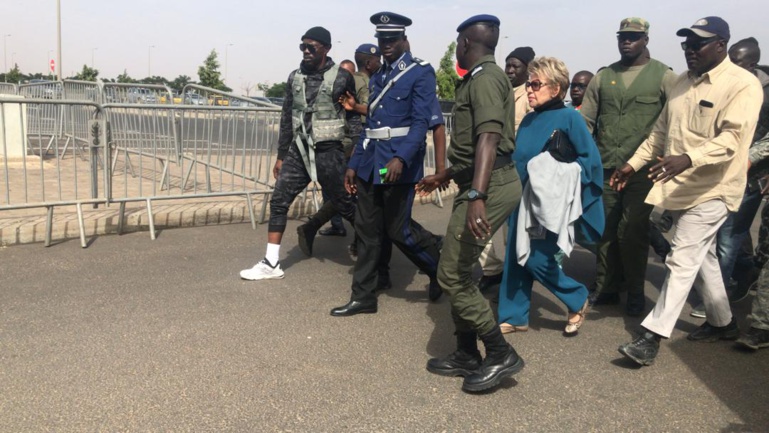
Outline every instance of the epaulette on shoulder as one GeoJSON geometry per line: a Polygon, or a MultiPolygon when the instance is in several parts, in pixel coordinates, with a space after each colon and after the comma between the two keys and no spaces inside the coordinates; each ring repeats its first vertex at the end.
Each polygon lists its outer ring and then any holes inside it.
{"type": "Polygon", "coordinates": [[[471,77],[474,77],[483,70],[483,66],[481,65],[479,65],[471,71],[469,73],[471,77]]]}
{"type": "Polygon", "coordinates": [[[415,57],[413,57],[413,61],[417,63],[421,66],[429,66],[430,64],[430,63],[422,59],[415,57]]]}

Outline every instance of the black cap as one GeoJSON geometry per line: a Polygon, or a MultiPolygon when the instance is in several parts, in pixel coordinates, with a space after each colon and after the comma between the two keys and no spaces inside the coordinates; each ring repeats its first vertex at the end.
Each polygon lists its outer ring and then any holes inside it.
{"type": "Polygon", "coordinates": [[[500,24],[500,20],[495,16],[487,14],[481,14],[469,18],[460,24],[457,28],[457,32],[461,32],[472,25],[480,23],[485,23],[490,25],[494,25],[498,27],[500,24]]]}
{"type": "Polygon", "coordinates": [[[331,46],[331,36],[329,31],[322,27],[318,26],[310,29],[305,32],[301,39],[310,39],[321,43],[326,46],[331,46]]]}
{"type": "Polygon", "coordinates": [[[695,35],[704,38],[709,38],[714,36],[718,36],[723,39],[728,40],[730,39],[730,31],[728,23],[721,18],[715,16],[711,16],[700,19],[689,28],[683,28],[677,31],[676,35],[684,37],[691,35],[695,35]]]}
{"type": "Polygon", "coordinates": [[[374,36],[378,38],[391,38],[401,36],[405,33],[405,27],[412,25],[412,20],[402,15],[390,12],[380,12],[372,15],[370,18],[371,23],[376,25],[376,32],[374,36]]]}
{"type": "Polygon", "coordinates": [[[519,59],[522,62],[527,65],[534,59],[535,55],[534,50],[530,47],[518,47],[511,52],[506,58],[506,60],[512,57],[519,59]]]}

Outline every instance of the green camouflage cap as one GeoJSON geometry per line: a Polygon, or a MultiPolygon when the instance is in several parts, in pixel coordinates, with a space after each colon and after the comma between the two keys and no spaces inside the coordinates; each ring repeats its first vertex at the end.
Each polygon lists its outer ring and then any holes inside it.
{"type": "Polygon", "coordinates": [[[642,18],[636,17],[628,17],[630,18],[623,19],[620,24],[620,27],[617,33],[624,32],[642,32],[648,34],[649,26],[649,22],[642,18]]]}

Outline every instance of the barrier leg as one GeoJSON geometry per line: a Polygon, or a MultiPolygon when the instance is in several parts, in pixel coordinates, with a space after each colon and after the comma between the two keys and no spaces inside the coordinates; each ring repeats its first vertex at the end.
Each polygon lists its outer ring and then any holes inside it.
{"type": "Polygon", "coordinates": [[[155,240],[156,238],[155,228],[154,224],[154,220],[151,203],[151,199],[148,198],[147,200],[146,198],[148,216],[149,222],[149,227],[151,238],[151,240],[155,240]]]}
{"type": "Polygon", "coordinates": [[[265,217],[266,213],[267,205],[271,196],[271,194],[265,194],[264,197],[262,204],[261,210],[260,212],[259,223],[264,223],[265,221],[265,217]]]}
{"type": "Polygon", "coordinates": [[[81,247],[86,248],[87,246],[85,237],[84,216],[83,218],[82,204],[78,202],[76,206],[77,208],[78,221],[80,232],[81,247]]]}
{"type": "Polygon", "coordinates": [[[253,208],[253,202],[252,197],[250,193],[247,193],[246,196],[248,209],[251,223],[253,231],[254,230],[256,230],[256,221],[253,208]]]}
{"type": "Polygon", "coordinates": [[[47,210],[46,231],[44,247],[51,247],[52,229],[52,222],[54,210],[54,206],[47,206],[47,210]]]}
{"type": "Polygon", "coordinates": [[[122,201],[124,202],[120,202],[119,206],[118,227],[118,234],[121,235],[123,231],[125,219],[125,210],[126,202],[122,201]]]}

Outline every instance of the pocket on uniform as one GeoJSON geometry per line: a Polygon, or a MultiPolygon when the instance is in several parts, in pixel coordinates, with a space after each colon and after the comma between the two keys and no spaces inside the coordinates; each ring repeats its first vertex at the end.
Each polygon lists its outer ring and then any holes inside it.
{"type": "Polygon", "coordinates": [[[398,89],[392,88],[387,93],[384,98],[380,101],[378,109],[384,109],[389,114],[395,116],[403,116],[406,114],[411,102],[410,99],[411,94],[409,89],[398,89]]]}
{"type": "Polygon", "coordinates": [[[699,136],[705,138],[710,137],[714,128],[713,122],[714,120],[715,111],[714,107],[706,107],[701,105],[697,105],[692,114],[690,120],[690,130],[699,136]]]}

